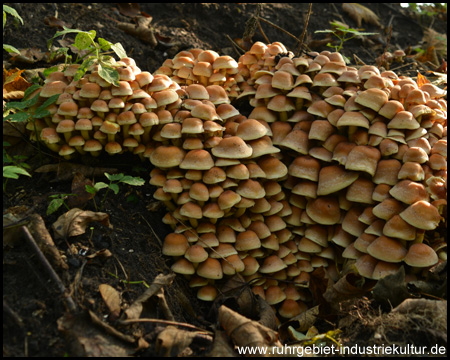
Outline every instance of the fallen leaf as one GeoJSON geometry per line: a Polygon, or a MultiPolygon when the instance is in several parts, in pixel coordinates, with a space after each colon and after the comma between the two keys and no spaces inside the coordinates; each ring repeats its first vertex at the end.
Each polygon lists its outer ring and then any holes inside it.
{"type": "Polygon", "coordinates": [[[127,319],[139,319],[144,308],[144,304],[164,286],[171,284],[175,277],[175,274],[163,275],[165,274],[159,274],[154,280],[147,290],[136,299],[134,303],[130,305],[130,306],[125,312],[127,319]]]}
{"type": "Polygon", "coordinates": [[[7,209],[7,213],[3,217],[3,223],[4,227],[3,232],[3,245],[13,246],[23,239],[23,233],[21,229],[22,226],[26,226],[39,248],[54,267],[63,270],[68,270],[68,265],[62,257],[46,227],[45,222],[39,214],[29,213],[30,209],[24,206],[17,206],[7,209]]]}
{"type": "Polygon", "coordinates": [[[357,28],[361,27],[363,21],[376,26],[381,27],[378,16],[372,11],[366,7],[360,4],[356,3],[342,3],[342,8],[357,24],[357,28]]]}
{"type": "Polygon", "coordinates": [[[101,222],[104,225],[112,229],[112,225],[109,222],[109,215],[105,213],[100,212],[84,211],[78,208],[74,208],[59,217],[58,219],[52,226],[55,233],[55,237],[62,238],[66,238],[79,235],[84,234],[87,226],[90,222],[97,221],[101,222]]]}
{"type": "Polygon", "coordinates": [[[158,43],[154,33],[154,31],[150,24],[153,18],[149,17],[139,16],[134,19],[136,19],[137,25],[128,23],[120,22],[117,25],[118,28],[126,33],[136,37],[146,43],[155,48],[158,43]]]}
{"type": "Polygon", "coordinates": [[[346,300],[356,297],[360,297],[366,293],[371,289],[372,285],[370,282],[361,282],[361,277],[354,273],[348,273],[337,281],[333,286],[328,287],[323,296],[326,301],[330,304],[332,308],[337,309],[340,302],[346,300]]]}
{"type": "Polygon", "coordinates": [[[92,199],[95,195],[90,193],[86,191],[86,185],[93,186],[93,181],[87,178],[81,173],[77,172],[74,176],[73,181],[72,179],[71,193],[77,196],[70,196],[67,201],[68,206],[71,208],[84,206],[88,201],[92,199]]]}
{"type": "Polygon", "coordinates": [[[423,85],[431,82],[424,76],[419,72],[417,74],[417,85],[419,88],[423,85]]]}
{"type": "Polygon", "coordinates": [[[135,17],[141,15],[141,12],[140,7],[138,3],[118,3],[116,4],[118,8],[118,9],[122,15],[130,17],[135,17]]]}
{"type": "Polygon", "coordinates": [[[156,339],[155,345],[155,349],[157,353],[161,356],[169,357],[177,356],[190,345],[197,334],[194,332],[179,329],[173,326],[168,326],[159,333],[156,339]]]}
{"type": "Polygon", "coordinates": [[[64,30],[64,27],[69,28],[73,27],[72,26],[72,24],[70,24],[59,19],[54,16],[48,16],[44,18],[44,24],[52,28],[56,28],[59,30],[64,30]]]}
{"type": "Polygon", "coordinates": [[[300,314],[289,320],[290,325],[294,322],[298,322],[298,326],[296,326],[296,330],[300,331],[301,332],[306,332],[312,327],[316,320],[319,314],[319,306],[315,306],[300,314]]]}
{"type": "Polygon", "coordinates": [[[121,304],[119,292],[111,286],[107,284],[103,284],[99,285],[99,291],[104,301],[110,312],[113,319],[117,319],[120,313],[121,309],[120,304],[121,304]]]}
{"type": "Polygon", "coordinates": [[[42,52],[39,48],[35,47],[31,48],[23,49],[19,49],[20,55],[15,54],[17,55],[12,54],[11,60],[9,61],[19,63],[17,62],[28,64],[33,64],[37,62],[42,60],[45,56],[46,54],[42,52]]]}
{"type": "Polygon", "coordinates": [[[379,280],[373,289],[373,295],[374,299],[387,308],[398,305],[404,300],[412,296],[408,290],[407,285],[405,281],[405,270],[403,266],[394,274],[389,275],[379,280]]]}
{"type": "Polygon", "coordinates": [[[21,75],[25,70],[20,70],[16,68],[7,70],[3,66],[3,100],[18,100],[23,98],[25,90],[29,88],[31,85],[28,81],[24,79],[21,75]]]}
{"type": "MultiPolygon", "coordinates": [[[[134,344],[127,340],[125,335],[125,341],[118,339],[118,336],[114,336],[105,330],[106,323],[98,320],[91,311],[88,316],[84,313],[77,313],[76,315],[67,312],[65,315],[57,320],[58,329],[65,337],[69,346],[68,351],[72,356],[81,357],[99,357],[103,356],[108,357],[126,357],[131,356],[136,350],[134,344]]],[[[128,336],[132,342],[135,339],[130,336],[128,336]]]]}
{"type": "Polygon", "coordinates": [[[212,347],[210,351],[205,355],[208,357],[215,357],[220,358],[229,357],[233,357],[237,356],[233,348],[230,344],[229,340],[225,332],[221,330],[216,329],[214,333],[214,339],[212,347]]]}
{"type": "Polygon", "coordinates": [[[262,325],[259,322],[251,320],[230,309],[223,304],[219,309],[218,321],[227,334],[236,346],[245,346],[253,348],[268,347],[273,345],[278,346],[282,346],[278,339],[278,334],[277,332],[262,325]]]}

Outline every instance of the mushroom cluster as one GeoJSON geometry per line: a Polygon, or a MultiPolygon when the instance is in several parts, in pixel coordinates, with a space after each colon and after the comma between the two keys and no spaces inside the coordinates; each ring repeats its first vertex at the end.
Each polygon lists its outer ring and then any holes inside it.
{"type": "Polygon", "coordinates": [[[238,273],[286,319],[306,310],[311,295],[306,291],[312,270],[322,266],[328,278],[336,282],[345,266],[351,263],[361,276],[376,280],[397,271],[404,264],[410,277],[420,276],[420,271],[446,259],[446,243],[434,234],[445,225],[447,182],[447,111],[446,92],[430,84],[419,85],[410,78],[399,77],[391,71],[380,72],[375,66],[349,67],[339,53],[322,52],[294,58],[281,43],[265,44],[258,42],[237,61],[209,50],[183,51],[165,62],[153,75],[139,70],[130,58],[118,61],[121,79],[119,88],[104,83],[94,69],[76,84],[71,79],[75,68],[50,76],[41,92],[42,98],[61,93],[50,118],[40,125],[40,139],[63,156],[71,156],[62,148],[96,155],[103,148],[110,154],[131,151],[153,163],[150,183],[158,188],[153,195],[167,206],[168,212],[162,220],[174,229],[164,240],[163,254],[174,257],[173,271],[189,277],[190,286],[198,288],[198,298],[211,301],[218,295],[217,280],[238,273]],[[251,106],[247,117],[238,110],[243,103],[251,106]],[[88,143],[97,144],[92,151],[88,143]]]}
{"type": "Polygon", "coordinates": [[[71,65],[64,70],[51,73],[40,91],[41,102],[52,96],[60,94],[57,102],[49,107],[50,115],[41,120],[37,120],[35,124],[30,123],[28,128],[32,134],[47,145],[50,149],[69,159],[78,153],[83,155],[87,153],[97,157],[103,150],[111,155],[128,151],[143,158],[149,156],[149,146],[152,142],[151,131],[154,125],[173,121],[170,111],[178,106],[181,101],[176,91],[180,87],[164,75],[155,75],[139,69],[132,58],[125,58],[116,62],[115,66],[119,73],[119,86],[113,86],[98,75],[98,66],[92,67],[79,81],[73,81],[79,65],[71,65]]]}

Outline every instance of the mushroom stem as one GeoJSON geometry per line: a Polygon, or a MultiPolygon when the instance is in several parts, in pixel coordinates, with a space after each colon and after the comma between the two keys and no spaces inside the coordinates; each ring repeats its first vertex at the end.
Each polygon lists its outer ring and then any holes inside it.
{"type": "Polygon", "coordinates": [[[192,227],[195,229],[198,227],[198,223],[197,219],[191,218],[189,218],[189,221],[192,227]]]}
{"type": "Polygon", "coordinates": [[[89,140],[90,138],[89,131],[87,130],[81,130],[81,135],[85,140],[89,140]]]}

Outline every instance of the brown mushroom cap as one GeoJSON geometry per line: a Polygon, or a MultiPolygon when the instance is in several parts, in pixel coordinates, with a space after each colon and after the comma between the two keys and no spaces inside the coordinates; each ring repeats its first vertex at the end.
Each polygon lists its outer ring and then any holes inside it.
{"type": "Polygon", "coordinates": [[[211,156],[211,155],[208,151],[201,149],[197,149],[195,150],[190,150],[186,155],[183,160],[179,165],[181,169],[203,170],[207,170],[211,169],[214,165],[214,161],[211,156]]]}
{"type": "Polygon", "coordinates": [[[270,255],[264,259],[263,263],[259,270],[260,273],[265,274],[275,273],[276,272],[284,269],[288,267],[287,266],[277,255],[270,255]]]}
{"type": "Polygon", "coordinates": [[[218,280],[222,278],[223,274],[222,267],[219,260],[212,258],[208,258],[208,259],[198,265],[197,272],[198,275],[207,279],[218,280]]]}
{"type": "Polygon", "coordinates": [[[436,207],[426,201],[420,200],[411,205],[406,209],[400,213],[400,217],[404,220],[409,224],[417,228],[425,230],[434,230],[442,219],[436,207]]]}
{"type": "Polygon", "coordinates": [[[428,201],[429,197],[428,193],[424,185],[420,183],[414,181],[408,180],[403,180],[394,185],[389,192],[394,198],[407,204],[412,204],[420,200],[428,201]]]}
{"type": "Polygon", "coordinates": [[[404,259],[405,263],[413,267],[427,267],[435,265],[439,261],[438,256],[434,250],[429,246],[423,243],[416,243],[411,245],[404,259]]]}
{"type": "Polygon", "coordinates": [[[251,147],[244,142],[244,140],[237,136],[230,136],[232,137],[223,138],[218,145],[212,148],[212,154],[217,157],[221,158],[232,159],[240,159],[247,158],[251,156],[253,151],[251,147]]]}
{"type": "Polygon", "coordinates": [[[367,90],[363,91],[356,97],[355,102],[358,104],[362,105],[378,112],[382,107],[382,106],[386,104],[388,100],[387,94],[383,91],[376,88],[372,88],[367,90]]]}
{"type": "Polygon", "coordinates": [[[332,197],[321,197],[309,201],[306,207],[306,212],[311,219],[316,222],[320,224],[327,225],[331,225],[339,223],[341,215],[339,204],[337,199],[332,197]]]}
{"type": "Polygon", "coordinates": [[[190,261],[192,263],[199,263],[204,261],[208,258],[208,254],[206,250],[202,246],[198,244],[194,244],[187,249],[184,255],[186,259],[190,261]]]}
{"type": "Polygon", "coordinates": [[[324,167],[320,170],[319,174],[317,194],[318,196],[328,195],[334,193],[351,185],[360,175],[356,172],[345,171],[345,169],[340,166],[336,165],[332,165],[330,166],[324,167]]]}
{"type": "Polygon", "coordinates": [[[189,247],[188,241],[186,237],[182,234],[170,233],[165,238],[163,245],[162,251],[164,255],[173,256],[183,256],[189,247]]]}
{"type": "Polygon", "coordinates": [[[367,248],[367,252],[376,259],[394,263],[400,262],[406,257],[407,251],[398,240],[395,240],[385,236],[380,236],[373,241],[367,248]]]}
{"type": "Polygon", "coordinates": [[[159,146],[152,152],[150,156],[150,160],[154,166],[161,168],[168,168],[172,167],[179,166],[183,160],[185,156],[185,151],[175,146],[159,146]]]}

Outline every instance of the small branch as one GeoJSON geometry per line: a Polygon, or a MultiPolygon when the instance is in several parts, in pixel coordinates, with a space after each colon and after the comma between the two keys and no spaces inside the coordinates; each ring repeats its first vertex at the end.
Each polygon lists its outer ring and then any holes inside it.
{"type": "Polygon", "coordinates": [[[302,34],[301,34],[298,46],[298,50],[297,51],[296,56],[300,56],[301,54],[302,49],[305,35],[307,30],[308,25],[310,16],[312,11],[312,3],[310,3],[309,6],[308,12],[306,17],[304,26],[302,34]]]}
{"type": "Polygon", "coordinates": [[[226,33],[226,38],[229,40],[238,56],[240,56],[246,52],[243,48],[242,48],[227,34],[226,33]]]}
{"type": "Polygon", "coordinates": [[[288,35],[294,39],[298,42],[301,41],[298,38],[286,30],[273,23],[268,20],[265,19],[261,17],[258,17],[258,19],[263,21],[268,24],[281,31],[288,35]]]}
{"type": "Polygon", "coordinates": [[[257,23],[260,31],[265,40],[266,44],[270,44],[270,42],[268,38],[263,30],[261,26],[261,24],[259,20],[259,17],[257,23]]]}
{"type": "Polygon", "coordinates": [[[125,325],[137,323],[154,323],[168,325],[178,326],[193,330],[195,330],[203,333],[209,335],[213,336],[214,334],[211,332],[204,329],[199,328],[191,324],[186,323],[182,323],[174,321],[159,319],[154,319],[140,318],[140,319],[118,320],[118,324],[125,325]]]}

